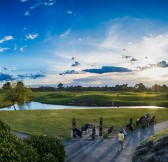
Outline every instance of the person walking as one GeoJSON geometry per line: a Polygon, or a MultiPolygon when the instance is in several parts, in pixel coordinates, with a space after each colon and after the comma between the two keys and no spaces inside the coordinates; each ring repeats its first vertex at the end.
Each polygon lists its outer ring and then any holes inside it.
{"type": "Polygon", "coordinates": [[[118,135],[119,144],[119,148],[118,151],[121,151],[124,147],[123,148],[124,139],[124,135],[122,130],[120,130],[120,133],[118,135]],[[121,146],[121,150],[120,148],[121,146]]]}

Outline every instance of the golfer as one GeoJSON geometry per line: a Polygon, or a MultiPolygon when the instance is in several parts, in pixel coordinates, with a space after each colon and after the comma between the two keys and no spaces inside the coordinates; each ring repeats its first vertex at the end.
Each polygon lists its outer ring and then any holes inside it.
{"type": "Polygon", "coordinates": [[[124,147],[123,148],[124,139],[124,135],[122,130],[120,130],[120,133],[118,135],[119,144],[119,148],[118,151],[121,151],[124,147]],[[120,148],[121,146],[121,150],[120,148]]]}

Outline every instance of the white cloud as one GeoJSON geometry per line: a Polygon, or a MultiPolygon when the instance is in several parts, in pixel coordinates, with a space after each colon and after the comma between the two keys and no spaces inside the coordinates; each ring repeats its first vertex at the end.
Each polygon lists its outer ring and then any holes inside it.
{"type": "Polygon", "coordinates": [[[28,34],[26,35],[26,39],[32,39],[32,40],[38,37],[40,35],[37,33],[33,34],[28,34]]]}
{"type": "Polygon", "coordinates": [[[39,6],[51,6],[55,4],[56,0],[41,0],[39,1],[37,2],[39,3],[36,3],[29,8],[25,13],[24,15],[27,16],[31,15],[30,12],[35,9],[39,6]]]}
{"type": "Polygon", "coordinates": [[[30,16],[30,12],[28,11],[26,11],[24,15],[26,16],[30,16]]]}
{"type": "Polygon", "coordinates": [[[68,14],[73,14],[73,12],[68,10],[67,13],[68,14]]]}
{"type": "Polygon", "coordinates": [[[13,36],[5,36],[4,38],[0,40],[0,43],[2,43],[6,41],[13,40],[13,36]]]}
{"type": "Polygon", "coordinates": [[[29,0],[20,0],[20,2],[27,2],[29,0]]]}
{"type": "Polygon", "coordinates": [[[0,46],[0,52],[4,52],[10,48],[1,48],[0,46]]]}
{"type": "Polygon", "coordinates": [[[55,4],[56,0],[47,0],[49,1],[45,1],[44,4],[46,6],[51,6],[55,4]]]}
{"type": "Polygon", "coordinates": [[[18,47],[15,43],[13,51],[14,50],[15,52],[18,48],[18,47]]]}
{"type": "Polygon", "coordinates": [[[20,47],[19,51],[20,49],[20,52],[24,52],[26,47],[28,46],[22,46],[24,47],[20,47]]]}
{"type": "Polygon", "coordinates": [[[67,14],[76,16],[77,15],[70,10],[69,10],[65,12],[67,13],[67,14]]]}
{"type": "Polygon", "coordinates": [[[67,37],[71,32],[71,28],[67,29],[66,31],[59,36],[61,37],[67,37]]]}
{"type": "MultiPolygon", "coordinates": [[[[54,84],[64,81],[66,82],[63,84],[80,84],[84,86],[95,85],[110,85],[123,84],[127,83],[130,85],[134,85],[139,82],[142,82],[146,85],[152,85],[156,83],[161,84],[165,84],[168,80],[168,73],[165,68],[160,70],[164,72],[158,71],[153,71],[153,74],[157,72],[157,76],[156,74],[149,77],[149,73],[136,71],[138,66],[145,66],[153,63],[157,63],[164,60],[168,62],[168,34],[166,31],[162,32],[155,30],[155,34],[151,35],[149,32],[145,33],[146,29],[140,29],[143,25],[148,27],[150,29],[152,23],[146,21],[144,25],[142,20],[136,19],[129,22],[136,21],[135,25],[127,27],[125,24],[122,24],[122,20],[116,18],[112,23],[107,25],[102,32],[105,36],[98,39],[93,37],[91,32],[89,36],[83,34],[73,33],[69,39],[68,35],[72,32],[70,28],[60,35],[61,38],[67,37],[66,41],[60,41],[59,48],[53,50],[53,54],[59,61],[59,67],[52,62],[50,67],[48,69],[54,73],[50,74],[43,81],[47,84],[54,84]],[[118,66],[130,69],[135,70],[135,71],[127,73],[117,73],[97,74],[81,73],[82,69],[94,68],[98,68],[104,66],[118,66]],[[58,73],[68,70],[73,70],[71,66],[72,62],[71,61],[72,56],[77,58],[77,59],[82,65],[76,69],[80,74],[74,74],[62,76],[58,76],[58,73]],[[128,61],[129,59],[122,58],[123,55],[129,56],[137,60],[133,62],[128,61]]],[[[151,28],[151,33],[154,33],[152,29],[151,28]]]]}

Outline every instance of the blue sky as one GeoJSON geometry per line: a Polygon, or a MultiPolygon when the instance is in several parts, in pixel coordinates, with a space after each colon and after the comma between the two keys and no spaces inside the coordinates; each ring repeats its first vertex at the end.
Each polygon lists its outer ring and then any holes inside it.
{"type": "Polygon", "coordinates": [[[131,85],[141,82],[148,86],[155,84],[167,84],[168,80],[168,9],[167,11],[168,4],[167,0],[11,0],[0,0],[0,18],[1,22],[0,29],[0,83],[2,84],[7,81],[23,80],[26,85],[36,86],[37,85],[56,85],[61,82],[66,85],[98,86],[122,84],[127,83],[131,85]]]}

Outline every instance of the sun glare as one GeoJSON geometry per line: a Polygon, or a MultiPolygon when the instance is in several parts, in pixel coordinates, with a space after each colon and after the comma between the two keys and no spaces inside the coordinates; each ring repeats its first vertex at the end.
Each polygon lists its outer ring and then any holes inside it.
{"type": "Polygon", "coordinates": [[[166,72],[164,68],[160,68],[156,67],[157,68],[153,68],[145,70],[141,72],[140,71],[140,75],[143,77],[146,77],[151,79],[155,79],[160,80],[164,78],[161,78],[165,75],[168,75],[168,74],[167,70],[166,72]]]}

